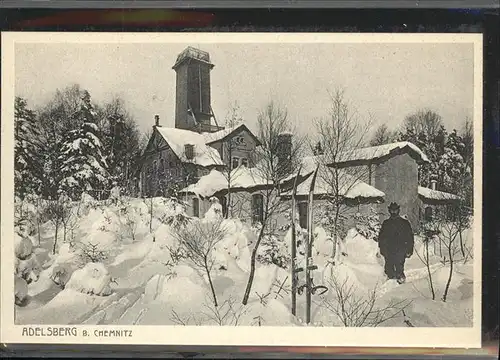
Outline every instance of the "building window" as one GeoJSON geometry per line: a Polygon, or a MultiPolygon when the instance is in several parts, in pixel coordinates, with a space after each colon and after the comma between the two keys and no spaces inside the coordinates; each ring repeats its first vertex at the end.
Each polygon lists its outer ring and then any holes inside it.
{"type": "Polygon", "coordinates": [[[424,209],[424,220],[427,221],[432,221],[433,213],[433,211],[432,207],[429,206],[424,209]]]}
{"type": "Polygon", "coordinates": [[[244,158],[242,158],[241,161],[241,165],[247,167],[248,167],[248,159],[244,158]]]}
{"type": "Polygon", "coordinates": [[[199,199],[195,197],[193,199],[193,216],[195,217],[199,217],[200,215],[200,208],[199,199]]]}
{"type": "Polygon", "coordinates": [[[298,203],[299,219],[299,224],[301,228],[306,229],[308,228],[308,202],[304,201],[298,203]]]}
{"type": "Polygon", "coordinates": [[[235,138],[235,142],[237,146],[244,146],[245,144],[245,140],[243,136],[239,136],[235,138]]]}
{"type": "Polygon", "coordinates": [[[252,224],[262,223],[263,221],[263,195],[261,194],[255,194],[253,195],[252,196],[252,224]]]}
{"type": "Polygon", "coordinates": [[[233,157],[232,160],[232,169],[234,169],[238,167],[239,165],[239,158],[237,157],[233,157]]]}

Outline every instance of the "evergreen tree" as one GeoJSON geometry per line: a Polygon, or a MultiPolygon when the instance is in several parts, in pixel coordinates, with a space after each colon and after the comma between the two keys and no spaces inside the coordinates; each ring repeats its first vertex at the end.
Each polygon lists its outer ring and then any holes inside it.
{"type": "Polygon", "coordinates": [[[458,134],[457,130],[453,130],[448,136],[446,143],[444,154],[441,157],[439,163],[439,177],[441,181],[442,190],[448,192],[460,195],[467,206],[472,206],[472,171],[471,164],[466,161],[463,154],[466,153],[466,145],[462,137],[458,134]]]}
{"type": "MultiPolygon", "coordinates": [[[[439,177],[442,173],[439,169],[439,162],[445,151],[445,144],[447,136],[447,132],[442,124],[442,120],[439,115],[430,111],[419,111],[406,117],[404,123],[403,128],[398,137],[398,141],[407,141],[412,143],[419,147],[427,156],[430,160],[430,164],[423,164],[419,166],[418,173],[418,180],[420,185],[430,187],[430,178],[434,175],[439,177]]],[[[440,178],[438,182],[440,187],[443,179],[440,178]]]]}
{"type": "Polygon", "coordinates": [[[41,133],[40,140],[40,161],[43,165],[41,179],[41,196],[47,199],[57,199],[61,181],[63,176],[61,170],[65,159],[61,155],[62,147],[69,132],[80,128],[84,118],[81,114],[84,92],[79,85],[75,84],[66,87],[61,90],[57,89],[54,94],[53,98],[37,111],[37,122],[40,126],[41,133]]]}
{"type": "Polygon", "coordinates": [[[38,193],[40,189],[40,162],[38,158],[39,153],[38,138],[40,134],[37,127],[35,113],[28,108],[27,101],[20,97],[15,97],[15,158],[14,162],[15,178],[15,194],[22,199],[28,194],[38,193]]]}
{"type": "Polygon", "coordinates": [[[91,102],[90,94],[85,90],[81,107],[76,118],[83,123],[78,129],[69,131],[65,134],[61,151],[59,158],[62,162],[61,173],[60,190],[75,199],[80,197],[83,192],[89,192],[93,197],[102,198],[102,191],[107,189],[109,184],[108,177],[108,165],[106,159],[103,145],[100,138],[100,132],[96,123],[96,112],[91,102]]]}

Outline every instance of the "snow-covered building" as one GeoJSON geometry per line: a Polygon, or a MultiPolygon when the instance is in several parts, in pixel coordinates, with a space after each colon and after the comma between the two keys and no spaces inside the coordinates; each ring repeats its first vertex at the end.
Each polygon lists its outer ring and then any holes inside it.
{"type": "Polygon", "coordinates": [[[462,199],[459,196],[452,194],[436,190],[436,179],[431,182],[431,188],[424,187],[420,186],[418,188],[418,194],[420,202],[419,213],[419,217],[421,221],[431,220],[436,209],[444,207],[458,202],[462,199]]]}
{"type": "MultiPolygon", "coordinates": [[[[166,189],[175,185],[188,205],[188,214],[201,217],[211,205],[210,198],[217,197],[225,211],[227,207],[228,181],[231,185],[231,210],[238,209],[234,216],[251,218],[251,222],[258,221],[262,202],[262,190],[271,185],[261,176],[257,175],[255,154],[260,142],[244,123],[227,129],[218,125],[211,107],[210,82],[210,72],[214,67],[207,52],[189,47],[179,54],[173,68],[176,72],[175,128],[161,126],[159,116],[155,117],[152,135],[144,153],[140,173],[139,189],[142,196],[155,196],[164,194],[166,189]]],[[[337,154],[333,162],[325,160],[325,155],[304,157],[298,189],[299,216],[303,219],[307,217],[305,203],[313,173],[317,165],[322,164],[313,197],[319,201],[328,201],[334,192],[321,174],[335,168],[342,172],[338,195],[343,203],[358,213],[373,207],[379,214],[382,221],[387,215],[386,204],[394,201],[401,205],[401,213],[407,216],[414,228],[418,229],[428,207],[446,204],[456,200],[453,194],[438,193],[434,190],[418,186],[418,166],[429,162],[427,156],[414,144],[407,142],[398,142],[379,146],[354,149],[337,154]]],[[[285,165],[292,152],[292,134],[281,134],[278,140],[282,147],[278,156],[285,165]]],[[[285,181],[289,187],[283,186],[282,201],[290,201],[289,185],[296,175],[285,169],[290,175],[285,181]]]]}
{"type": "Polygon", "coordinates": [[[173,68],[176,72],[176,87],[175,128],[161,126],[159,116],[155,115],[155,122],[152,135],[142,156],[141,167],[138,171],[139,175],[139,193],[143,196],[153,196],[163,194],[168,189],[175,185],[181,188],[194,183],[203,176],[209,174],[212,169],[234,168],[240,166],[252,166],[254,162],[252,156],[259,141],[246,125],[242,124],[229,128],[220,127],[217,123],[211,106],[210,83],[210,71],[214,68],[208,53],[192,47],[188,47],[179,54],[173,68]]]}
{"type": "MultiPolygon", "coordinates": [[[[418,166],[430,162],[426,155],[415,145],[409,142],[396,142],[377,146],[367,147],[343,152],[338,156],[336,161],[328,165],[356,174],[361,180],[381,191],[385,194],[385,203],[397,202],[401,207],[401,213],[405,215],[416,231],[419,227],[424,217],[425,208],[429,205],[438,206],[449,204],[458,199],[455,195],[437,191],[419,186],[418,181],[418,166]]],[[[388,217],[386,205],[379,205],[378,210],[381,220],[388,217]]]]}

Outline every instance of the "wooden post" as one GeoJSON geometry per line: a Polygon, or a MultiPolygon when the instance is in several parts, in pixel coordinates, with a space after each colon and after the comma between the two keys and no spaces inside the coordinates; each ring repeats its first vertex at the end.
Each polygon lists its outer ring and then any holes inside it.
{"type": "Polygon", "coordinates": [[[291,299],[291,311],[294,316],[296,315],[296,303],[297,283],[296,258],[296,207],[297,205],[296,200],[296,196],[298,183],[298,179],[300,175],[301,166],[298,171],[297,175],[294,181],[292,193],[292,210],[291,217],[292,215],[291,224],[291,280],[292,284],[291,299]]]}
{"type": "Polygon", "coordinates": [[[311,183],[309,192],[308,205],[308,234],[306,244],[306,264],[305,268],[306,274],[306,322],[308,325],[311,321],[311,304],[312,282],[311,271],[313,267],[312,260],[313,229],[313,213],[314,191],[315,184],[318,171],[318,168],[315,169],[311,183]]]}

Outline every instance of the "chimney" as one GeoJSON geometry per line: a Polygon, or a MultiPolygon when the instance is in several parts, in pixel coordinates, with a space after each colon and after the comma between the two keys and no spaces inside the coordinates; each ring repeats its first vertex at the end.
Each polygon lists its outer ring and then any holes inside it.
{"type": "Polygon", "coordinates": [[[292,169],[292,164],[291,160],[292,152],[292,133],[282,133],[278,135],[277,145],[278,149],[277,148],[278,164],[278,171],[280,174],[280,176],[285,176],[291,173],[292,169]]]}
{"type": "Polygon", "coordinates": [[[437,176],[435,175],[431,175],[430,178],[430,182],[431,188],[432,190],[436,190],[437,180],[437,176]]]}
{"type": "Polygon", "coordinates": [[[184,147],[185,155],[188,160],[192,160],[194,157],[194,145],[190,144],[185,144],[184,147]]]}
{"type": "Polygon", "coordinates": [[[159,123],[159,115],[155,115],[155,126],[158,126],[156,127],[160,126],[159,123]]]}

